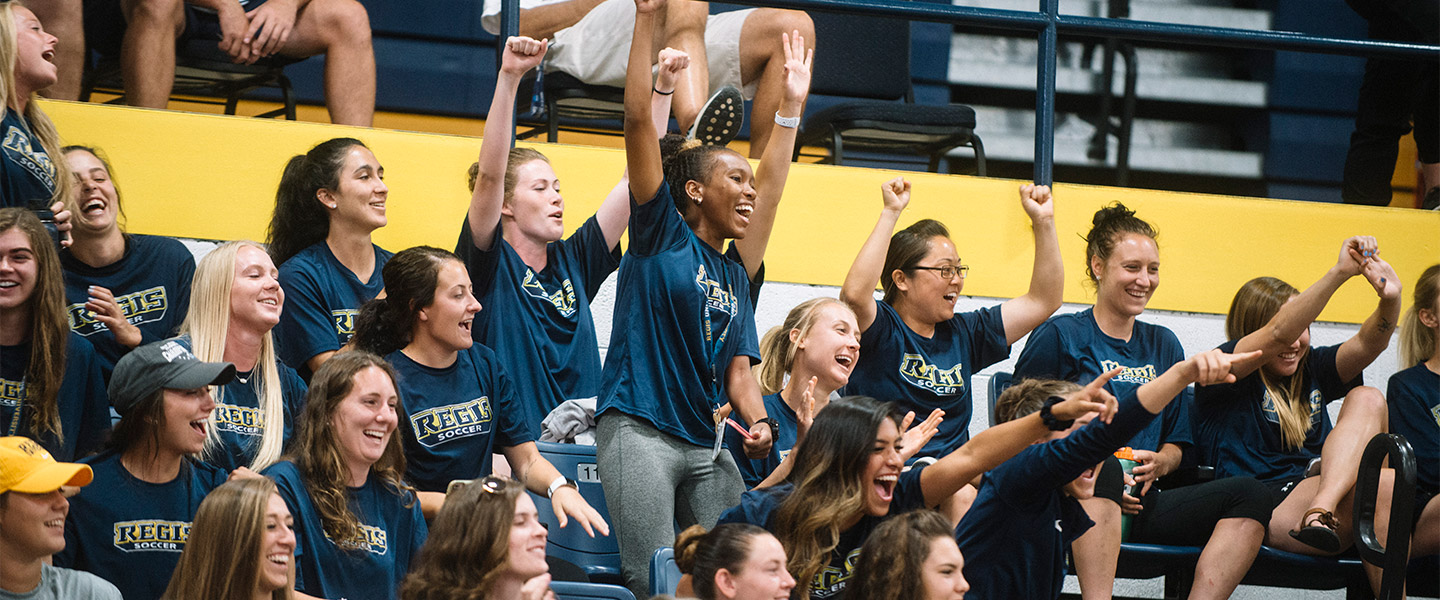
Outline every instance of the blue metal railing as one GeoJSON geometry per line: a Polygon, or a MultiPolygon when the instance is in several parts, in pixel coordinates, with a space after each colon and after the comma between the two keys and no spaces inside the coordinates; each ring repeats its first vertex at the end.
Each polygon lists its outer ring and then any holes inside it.
{"type": "MultiPolygon", "coordinates": [[[[725,0],[734,4],[894,18],[1006,30],[1030,31],[1038,35],[1035,145],[1033,178],[1036,183],[1048,185],[1053,182],[1055,107],[1058,38],[1059,34],[1123,39],[1176,45],[1220,47],[1430,60],[1440,60],[1440,47],[1387,41],[1341,39],[1290,32],[1262,31],[1068,15],[1059,14],[1059,0],[1038,0],[1039,12],[1031,12],[958,6],[901,0],[725,0]]],[[[502,40],[519,32],[518,0],[502,0],[502,40]]]]}

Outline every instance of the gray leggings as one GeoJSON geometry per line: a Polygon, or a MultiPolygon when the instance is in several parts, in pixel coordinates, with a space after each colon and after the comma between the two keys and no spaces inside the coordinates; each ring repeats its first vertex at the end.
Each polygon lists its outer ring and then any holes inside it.
{"type": "Polygon", "coordinates": [[[711,461],[711,448],[697,446],[661,432],[645,421],[611,410],[599,418],[597,425],[597,464],[610,516],[620,551],[622,571],[628,588],[639,598],[649,598],[649,562],[655,550],[673,544],[676,526],[682,529],[698,523],[711,529],[725,509],[739,504],[744,485],[730,452],[722,451],[718,459],[711,461]]]}

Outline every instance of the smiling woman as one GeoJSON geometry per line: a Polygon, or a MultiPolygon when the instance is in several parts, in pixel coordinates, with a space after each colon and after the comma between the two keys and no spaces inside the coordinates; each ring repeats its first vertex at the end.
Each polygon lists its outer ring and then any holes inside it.
{"type": "Polygon", "coordinates": [[[315,373],[295,439],[287,458],[266,469],[263,474],[275,480],[281,495],[298,525],[297,534],[295,590],[321,598],[392,600],[416,553],[424,543],[428,531],[413,490],[404,482],[405,460],[396,434],[399,400],[394,371],[384,360],[368,352],[350,350],[328,361],[315,373]]]}
{"type": "Polygon", "coordinates": [[[509,600],[554,598],[546,595],[550,579],[545,554],[547,530],[539,520],[535,505],[519,483],[508,478],[488,476],[482,479],[458,485],[447,494],[447,499],[435,522],[435,531],[421,551],[416,567],[406,579],[401,591],[401,600],[452,600],[456,598],[482,598],[488,600],[509,600]]]}
{"type": "Polygon", "coordinates": [[[267,243],[274,262],[280,266],[280,280],[291,303],[276,331],[280,357],[307,378],[325,361],[348,342],[354,331],[354,320],[360,306],[385,288],[381,272],[392,254],[371,243],[371,233],[387,224],[386,207],[388,188],[384,182],[384,169],[371,151],[359,139],[334,138],[318,145],[305,154],[293,157],[286,166],[279,185],[267,243]]]}
{"type": "Polygon", "coordinates": [[[196,513],[186,546],[162,600],[288,600],[293,598],[295,535],[293,529],[294,521],[271,479],[254,477],[234,480],[218,487],[205,498],[196,513]]]}
{"type": "Polygon", "coordinates": [[[4,80],[8,83],[0,88],[0,136],[6,140],[6,151],[0,154],[0,207],[24,207],[49,209],[55,213],[57,224],[69,216],[61,215],[70,193],[70,180],[56,164],[56,159],[61,156],[59,138],[54,125],[34,100],[38,92],[57,82],[57,69],[53,62],[57,38],[45,32],[37,17],[19,1],[0,4],[0,68],[5,69],[4,80]]]}
{"type": "Polygon", "coordinates": [[[99,149],[72,145],[62,149],[74,182],[72,244],[59,254],[64,272],[67,309],[71,330],[90,341],[106,364],[102,365],[107,376],[115,361],[135,347],[173,336],[188,311],[195,260],[189,250],[173,238],[125,233],[119,223],[124,214],[119,187],[110,164],[99,149]]]}

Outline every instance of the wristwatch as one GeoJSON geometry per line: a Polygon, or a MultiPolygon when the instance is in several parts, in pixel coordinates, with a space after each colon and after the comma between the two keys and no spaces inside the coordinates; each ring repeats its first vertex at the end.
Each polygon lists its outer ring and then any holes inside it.
{"type": "Polygon", "coordinates": [[[1060,396],[1050,396],[1044,403],[1039,413],[1043,423],[1050,431],[1064,431],[1073,425],[1074,419],[1064,420],[1058,420],[1052,413],[1052,407],[1066,400],[1060,396]]]}
{"type": "Polygon", "coordinates": [[[552,481],[547,490],[547,498],[553,498],[554,493],[560,488],[568,486],[577,490],[578,492],[578,486],[577,482],[562,475],[552,481]]]}
{"type": "Polygon", "coordinates": [[[762,423],[768,425],[771,431],[772,443],[778,439],[779,422],[775,419],[770,417],[766,417],[757,421],[757,423],[762,423]]]}

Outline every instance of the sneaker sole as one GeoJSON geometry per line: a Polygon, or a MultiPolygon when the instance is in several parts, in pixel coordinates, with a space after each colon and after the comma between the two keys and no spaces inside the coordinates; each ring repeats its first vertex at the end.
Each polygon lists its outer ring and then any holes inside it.
{"type": "Polygon", "coordinates": [[[732,86],[725,86],[715,92],[705,104],[690,131],[687,137],[699,140],[702,144],[723,146],[735,139],[744,122],[744,99],[739,90],[732,86]]]}

